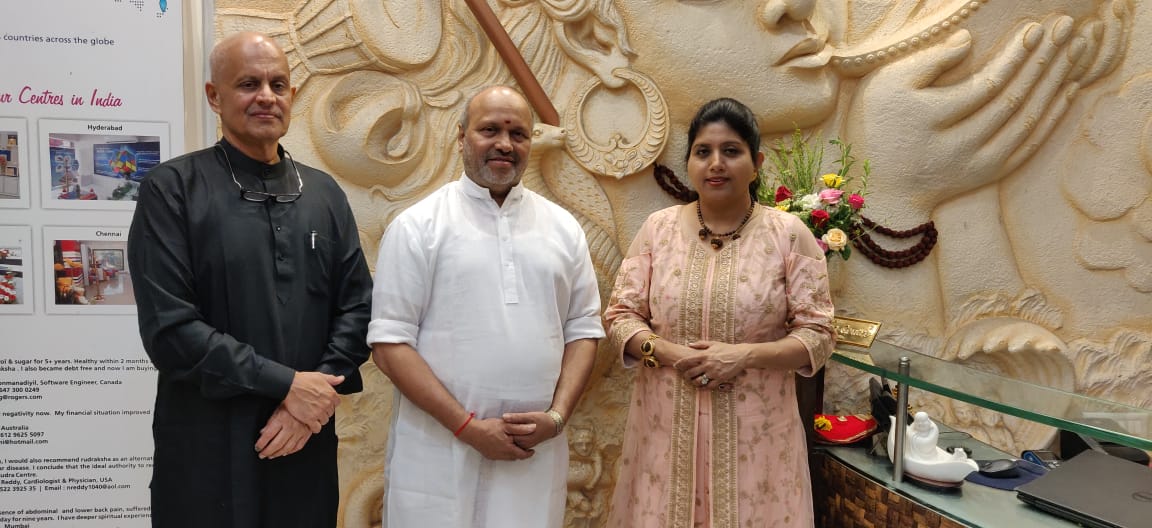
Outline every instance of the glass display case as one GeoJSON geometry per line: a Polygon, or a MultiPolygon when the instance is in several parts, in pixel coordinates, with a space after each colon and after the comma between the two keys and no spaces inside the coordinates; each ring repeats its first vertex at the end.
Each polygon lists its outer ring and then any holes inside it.
{"type": "Polygon", "coordinates": [[[1096,438],[1145,450],[1152,450],[1152,410],[1130,406],[1024,382],[939,359],[885,342],[876,340],[869,349],[839,343],[833,357],[834,361],[890,379],[904,385],[938,394],[974,405],[1096,438]],[[910,370],[907,376],[899,374],[899,363],[902,356],[910,359],[910,370]]]}
{"type": "MultiPolygon", "coordinates": [[[[895,465],[885,457],[870,454],[862,447],[829,446],[818,448],[814,471],[823,478],[823,497],[817,497],[817,515],[823,526],[864,526],[856,521],[863,518],[877,526],[938,526],[1039,528],[1074,527],[1078,525],[1032,508],[1017,499],[1014,491],[1001,490],[970,483],[952,490],[928,489],[912,481],[894,477],[895,465]]],[[[1135,407],[1032,384],[942,360],[878,340],[869,349],[840,343],[832,358],[836,362],[887,378],[913,390],[924,390],[988,409],[1092,437],[1146,450],[1152,450],[1152,410],[1135,407]],[[900,374],[900,358],[909,358],[907,374],[900,374]]],[[[1016,458],[971,438],[950,441],[970,449],[974,459],[1016,458]]]]}

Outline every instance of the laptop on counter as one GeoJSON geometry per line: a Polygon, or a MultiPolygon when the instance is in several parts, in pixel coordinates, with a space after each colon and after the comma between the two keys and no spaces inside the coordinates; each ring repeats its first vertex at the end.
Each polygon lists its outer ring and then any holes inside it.
{"type": "Polygon", "coordinates": [[[1037,508],[1091,528],[1149,528],[1152,524],[1152,468],[1093,450],[1086,450],[1051,470],[1043,476],[1016,489],[1019,500],[1037,508]]]}

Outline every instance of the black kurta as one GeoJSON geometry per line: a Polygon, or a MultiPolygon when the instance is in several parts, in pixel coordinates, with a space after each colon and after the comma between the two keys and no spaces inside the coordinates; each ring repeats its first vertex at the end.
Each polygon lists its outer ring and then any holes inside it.
{"type": "Polygon", "coordinates": [[[293,163],[282,156],[279,164],[267,165],[246,156],[223,140],[218,146],[175,158],[151,170],[141,189],[127,245],[144,348],[159,372],[153,429],[155,453],[151,488],[154,527],[334,527],[338,502],[335,420],[330,421],[298,454],[260,461],[254,448],[260,429],[287,394],[295,371],[318,371],[347,377],[337,390],[344,394],[363,390],[358,368],[367,358],[366,329],[370,314],[371,280],[359,242],[357,227],[344,193],[329,175],[296,162],[303,184],[302,197],[293,204],[244,202],[226,164],[225,150],[237,180],[247,189],[270,192],[296,192],[298,185],[293,163]]]}

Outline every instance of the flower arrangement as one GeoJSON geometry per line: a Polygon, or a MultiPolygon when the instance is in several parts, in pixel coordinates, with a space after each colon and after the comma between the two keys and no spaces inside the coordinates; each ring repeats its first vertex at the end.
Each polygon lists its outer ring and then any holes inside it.
{"type": "Polygon", "coordinates": [[[836,139],[828,140],[839,149],[839,156],[833,163],[836,172],[822,174],[824,147],[818,136],[815,141],[810,141],[797,129],[791,137],[790,145],[779,139],[775,148],[768,156],[770,167],[762,175],[757,200],[761,203],[795,215],[806,224],[827,256],[834,253],[846,260],[851,256],[851,238],[857,236],[861,212],[865,205],[867,179],[871,170],[868,160],[861,162],[862,170],[858,178],[852,177],[851,170],[857,162],[851,154],[851,145],[836,139]]]}

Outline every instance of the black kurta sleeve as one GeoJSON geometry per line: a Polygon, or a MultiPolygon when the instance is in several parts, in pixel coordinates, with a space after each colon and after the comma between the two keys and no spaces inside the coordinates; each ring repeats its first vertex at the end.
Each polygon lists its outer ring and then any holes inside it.
{"type": "Polygon", "coordinates": [[[244,394],[254,394],[280,400],[286,397],[295,373],[292,368],[257,354],[253,348],[208,324],[200,312],[187,221],[187,207],[192,207],[179,171],[184,169],[193,170],[190,160],[188,165],[166,164],[153,169],[141,187],[128,239],[128,257],[134,285],[141,337],[145,350],[160,373],[175,381],[197,385],[205,398],[227,398],[244,394]]]}
{"type": "Polygon", "coordinates": [[[370,350],[366,342],[366,332],[370,317],[372,281],[360,243],[357,225],[353,214],[345,199],[341,199],[340,215],[337,240],[339,270],[334,276],[332,287],[333,291],[329,343],[317,369],[321,372],[346,376],[345,382],[335,388],[340,394],[347,394],[359,392],[364,388],[358,367],[368,359],[370,350]]]}

